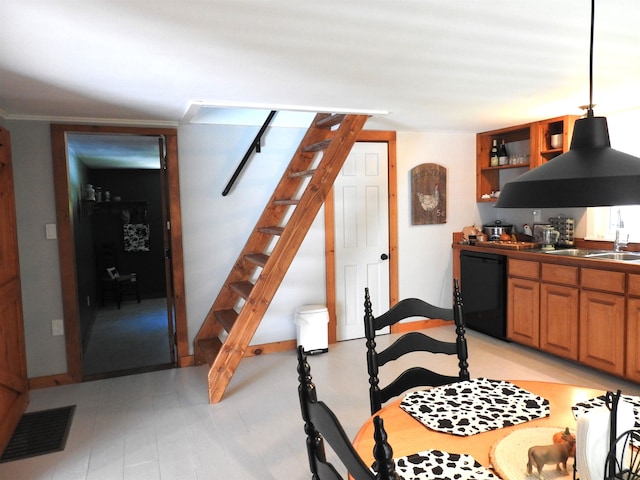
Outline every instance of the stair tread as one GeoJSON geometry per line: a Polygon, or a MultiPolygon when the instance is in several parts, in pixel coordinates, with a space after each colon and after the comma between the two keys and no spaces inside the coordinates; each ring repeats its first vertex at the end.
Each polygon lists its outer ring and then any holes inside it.
{"type": "Polygon", "coordinates": [[[233,309],[227,309],[225,310],[219,310],[214,313],[217,321],[224,327],[225,331],[230,332],[239,314],[233,309]]]}
{"type": "Polygon", "coordinates": [[[289,178],[306,177],[312,176],[316,171],[315,169],[310,169],[312,170],[307,170],[289,173],[288,176],[289,178]]]}
{"type": "Polygon", "coordinates": [[[295,205],[299,204],[299,200],[297,199],[278,199],[273,201],[273,203],[277,205],[295,205]]]}
{"type": "Polygon", "coordinates": [[[211,366],[217,356],[223,345],[219,338],[215,337],[215,338],[202,339],[198,341],[198,345],[202,351],[208,365],[211,366]]]}
{"type": "Polygon", "coordinates": [[[262,253],[255,253],[246,255],[245,254],[245,258],[255,264],[259,266],[264,267],[269,258],[269,255],[262,253]]]}
{"type": "Polygon", "coordinates": [[[229,283],[229,287],[239,294],[245,299],[248,298],[254,286],[251,282],[247,281],[242,281],[238,282],[229,283]]]}
{"type": "Polygon", "coordinates": [[[280,235],[284,232],[284,227],[274,226],[271,226],[267,227],[261,227],[257,229],[261,232],[273,235],[280,235]]]}
{"type": "Polygon", "coordinates": [[[304,146],[302,150],[305,152],[316,152],[324,150],[332,143],[332,139],[327,139],[319,142],[304,146]]]}
{"type": "Polygon", "coordinates": [[[346,114],[334,114],[322,119],[315,123],[315,126],[321,128],[330,128],[340,123],[346,118],[346,114]]]}

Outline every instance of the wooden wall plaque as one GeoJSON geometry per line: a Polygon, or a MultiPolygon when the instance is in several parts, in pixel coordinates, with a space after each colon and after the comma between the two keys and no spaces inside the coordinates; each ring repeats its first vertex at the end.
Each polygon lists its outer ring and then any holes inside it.
{"type": "Polygon", "coordinates": [[[438,224],[442,224],[446,223],[446,182],[447,172],[444,166],[433,163],[424,163],[413,168],[410,173],[411,177],[411,191],[412,225],[438,224]]]}

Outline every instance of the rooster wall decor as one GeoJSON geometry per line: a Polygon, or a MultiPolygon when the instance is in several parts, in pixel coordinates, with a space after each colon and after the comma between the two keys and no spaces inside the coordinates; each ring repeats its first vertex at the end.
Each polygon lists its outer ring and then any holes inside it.
{"type": "Polygon", "coordinates": [[[446,168],[440,165],[432,163],[426,163],[414,167],[411,171],[412,221],[412,225],[437,224],[446,223],[446,168]]]}

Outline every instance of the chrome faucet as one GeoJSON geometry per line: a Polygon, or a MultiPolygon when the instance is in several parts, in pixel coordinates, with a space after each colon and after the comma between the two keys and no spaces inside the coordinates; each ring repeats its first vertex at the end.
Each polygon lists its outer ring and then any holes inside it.
{"type": "Polygon", "coordinates": [[[619,229],[616,230],[616,235],[614,243],[614,251],[617,252],[621,252],[623,248],[626,248],[628,243],[629,235],[629,234],[623,232],[619,229]]]}
{"type": "Polygon", "coordinates": [[[621,252],[623,248],[627,247],[629,236],[629,234],[623,231],[624,227],[624,222],[622,218],[620,208],[618,208],[617,213],[617,223],[616,234],[614,244],[614,252],[621,252]]]}

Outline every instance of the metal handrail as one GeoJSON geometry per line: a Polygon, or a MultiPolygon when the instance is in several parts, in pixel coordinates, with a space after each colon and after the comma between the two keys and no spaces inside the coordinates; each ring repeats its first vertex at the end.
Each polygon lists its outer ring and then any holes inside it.
{"type": "Polygon", "coordinates": [[[249,147],[243,158],[230,179],[222,193],[223,197],[227,195],[247,162],[254,151],[260,154],[260,148],[261,138],[264,133],[271,122],[277,111],[271,111],[267,117],[267,118],[249,147]]]}

